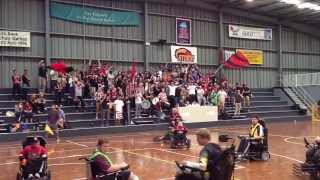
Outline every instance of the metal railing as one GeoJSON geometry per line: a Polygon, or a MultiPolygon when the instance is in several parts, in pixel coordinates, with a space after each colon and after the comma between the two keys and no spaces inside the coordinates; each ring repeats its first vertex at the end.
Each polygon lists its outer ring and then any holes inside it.
{"type": "Polygon", "coordinates": [[[308,111],[311,112],[313,106],[316,102],[304,88],[304,86],[313,85],[320,85],[320,73],[309,73],[305,74],[300,74],[284,75],[282,80],[282,84],[284,88],[285,87],[289,88],[300,101],[303,105],[307,107],[308,111]]]}

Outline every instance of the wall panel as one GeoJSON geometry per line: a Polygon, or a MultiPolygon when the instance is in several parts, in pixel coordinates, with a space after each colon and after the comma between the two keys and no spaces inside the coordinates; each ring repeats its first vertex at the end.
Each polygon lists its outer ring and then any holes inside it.
{"type": "Polygon", "coordinates": [[[0,61],[0,73],[1,79],[0,84],[0,88],[9,87],[11,88],[12,86],[11,80],[12,70],[16,69],[21,76],[26,68],[28,71],[29,76],[31,79],[31,87],[36,87],[37,85],[38,62],[39,59],[18,58],[14,57],[3,57],[0,61]]]}
{"type": "Polygon", "coordinates": [[[2,21],[0,25],[0,28],[16,29],[33,31],[39,31],[43,32],[44,30],[44,12],[43,8],[44,4],[44,1],[34,0],[1,0],[0,3],[1,17],[2,21]]]}

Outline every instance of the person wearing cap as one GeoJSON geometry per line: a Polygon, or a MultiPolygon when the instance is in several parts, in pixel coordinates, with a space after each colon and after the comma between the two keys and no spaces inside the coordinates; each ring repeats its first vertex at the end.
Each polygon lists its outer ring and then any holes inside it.
{"type": "Polygon", "coordinates": [[[183,180],[187,178],[194,179],[205,180],[218,179],[220,176],[218,164],[218,162],[222,154],[222,150],[220,146],[218,144],[211,142],[211,137],[210,132],[208,129],[205,128],[201,129],[196,133],[197,139],[198,144],[203,147],[199,155],[199,161],[197,162],[185,161],[181,162],[182,165],[196,169],[200,169],[191,174],[188,174],[188,178],[183,174],[179,171],[176,177],[177,180],[183,180]]]}
{"type": "Polygon", "coordinates": [[[27,176],[28,179],[33,178],[40,178],[40,175],[42,170],[41,166],[43,161],[39,161],[39,159],[43,159],[47,158],[47,149],[39,144],[39,142],[37,138],[35,137],[36,138],[32,139],[31,145],[26,146],[21,152],[19,156],[20,161],[22,166],[24,166],[25,173],[28,177],[27,176]]]}
{"type": "Polygon", "coordinates": [[[93,161],[97,169],[95,169],[95,176],[105,175],[113,172],[120,171],[116,178],[126,180],[139,180],[139,179],[135,174],[128,170],[123,170],[128,167],[128,164],[124,162],[120,163],[113,163],[113,162],[110,158],[107,153],[108,143],[108,141],[104,139],[99,139],[97,144],[97,148],[93,151],[92,155],[89,157],[90,161],[93,161]]]}

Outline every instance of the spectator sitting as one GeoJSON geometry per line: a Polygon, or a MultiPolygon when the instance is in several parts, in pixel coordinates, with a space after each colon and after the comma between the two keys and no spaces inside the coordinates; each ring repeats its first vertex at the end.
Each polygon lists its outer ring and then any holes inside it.
{"type": "Polygon", "coordinates": [[[33,112],[31,103],[28,101],[24,104],[23,108],[23,112],[25,117],[25,121],[29,123],[32,123],[33,121],[33,112]]]}
{"type": "Polygon", "coordinates": [[[36,99],[38,108],[38,113],[42,113],[45,112],[45,108],[46,100],[44,96],[44,93],[42,92],[40,92],[38,98],[37,96],[37,101],[36,99]]]}

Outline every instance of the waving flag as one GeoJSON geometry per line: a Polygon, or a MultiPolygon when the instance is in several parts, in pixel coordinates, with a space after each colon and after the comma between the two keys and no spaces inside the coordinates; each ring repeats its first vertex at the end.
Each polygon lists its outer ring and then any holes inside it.
{"type": "Polygon", "coordinates": [[[224,62],[224,67],[228,68],[229,69],[239,69],[247,67],[250,65],[248,59],[244,56],[238,51],[237,53],[231,56],[228,60],[224,62]]]}

